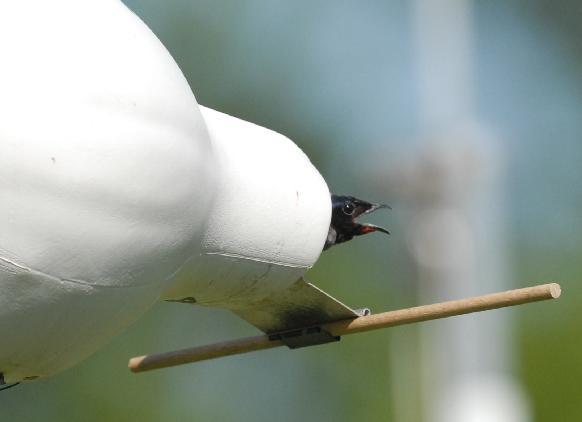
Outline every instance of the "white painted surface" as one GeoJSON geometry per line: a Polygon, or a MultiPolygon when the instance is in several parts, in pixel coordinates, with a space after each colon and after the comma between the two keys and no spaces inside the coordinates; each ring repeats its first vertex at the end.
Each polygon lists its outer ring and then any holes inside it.
{"type": "Polygon", "coordinates": [[[200,109],[177,65],[149,29],[118,0],[0,1],[0,344],[0,371],[8,382],[54,374],[87,357],[138,317],[160,298],[195,297],[200,304],[222,306],[260,299],[295,282],[319,257],[327,234],[331,211],[329,192],[324,180],[297,146],[284,136],[244,121],[204,108],[200,109]]]}
{"type": "Polygon", "coordinates": [[[194,297],[199,304],[218,306],[230,305],[234,302],[256,301],[277,290],[290,286],[316,262],[323,248],[331,219],[330,195],[326,183],[304,153],[288,138],[265,128],[201,106],[202,114],[206,122],[217,158],[219,173],[215,204],[209,216],[207,228],[202,244],[202,257],[193,261],[189,271],[185,271],[163,296],[172,298],[194,297]]]}
{"type": "Polygon", "coordinates": [[[0,1],[0,344],[0,369],[8,381],[54,373],[81,360],[138,317],[158,298],[165,281],[191,256],[199,252],[203,225],[212,201],[216,169],[205,126],[195,100],[179,68],[149,29],[118,0],[56,0],[44,1],[0,1]]]}

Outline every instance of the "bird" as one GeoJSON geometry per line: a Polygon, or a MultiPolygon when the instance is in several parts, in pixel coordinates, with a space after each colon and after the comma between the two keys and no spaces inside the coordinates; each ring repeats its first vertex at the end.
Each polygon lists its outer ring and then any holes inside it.
{"type": "Polygon", "coordinates": [[[332,214],[330,226],[324,247],[324,251],[335,245],[349,241],[354,237],[374,232],[381,232],[389,235],[390,233],[387,229],[370,223],[361,224],[354,221],[360,216],[369,214],[379,209],[392,209],[389,205],[381,203],[372,203],[347,195],[339,195],[331,194],[332,210],[332,214]]]}

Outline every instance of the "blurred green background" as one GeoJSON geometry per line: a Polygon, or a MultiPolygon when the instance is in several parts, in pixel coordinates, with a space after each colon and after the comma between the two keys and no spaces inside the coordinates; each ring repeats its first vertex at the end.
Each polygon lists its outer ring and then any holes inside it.
{"type": "MultiPolygon", "coordinates": [[[[389,202],[395,211],[373,218],[393,231],[393,237],[369,236],[325,253],[308,278],[352,307],[367,306],[377,311],[415,305],[420,301],[414,282],[416,275],[407,246],[406,202],[388,179],[399,158],[421,149],[429,127],[424,124],[419,83],[418,44],[414,2],[365,0],[359,2],[227,0],[126,0],[126,4],[145,21],[166,46],[183,71],[200,103],[284,133],[301,147],[324,176],[333,191],[389,202]]],[[[582,421],[582,337],[579,322],[582,318],[582,293],[577,284],[582,272],[582,5],[578,1],[515,0],[470,3],[473,115],[495,135],[504,166],[498,206],[502,234],[506,276],[515,288],[554,280],[561,283],[565,295],[558,301],[498,311],[510,326],[512,371],[526,396],[533,421],[582,421]]],[[[58,376],[0,393],[0,421],[224,421],[310,420],[323,421],[423,420],[423,415],[399,416],[397,399],[420,404],[420,395],[403,397],[395,383],[396,334],[414,339],[420,328],[411,326],[343,338],[342,343],[295,351],[280,349],[132,376],[126,368],[128,357],[255,334],[257,330],[224,311],[163,302],[92,358],[58,376]]],[[[446,320],[424,324],[429,329],[446,326],[446,320]]],[[[470,317],[484,324],[488,315],[470,317]]]]}

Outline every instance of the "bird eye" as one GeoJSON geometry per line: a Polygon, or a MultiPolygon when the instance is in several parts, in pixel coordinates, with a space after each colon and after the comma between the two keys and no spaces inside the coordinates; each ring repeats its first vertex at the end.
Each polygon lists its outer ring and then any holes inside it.
{"type": "Polygon", "coordinates": [[[346,215],[353,215],[353,214],[355,210],[355,205],[351,202],[346,202],[343,207],[342,210],[346,215]]]}

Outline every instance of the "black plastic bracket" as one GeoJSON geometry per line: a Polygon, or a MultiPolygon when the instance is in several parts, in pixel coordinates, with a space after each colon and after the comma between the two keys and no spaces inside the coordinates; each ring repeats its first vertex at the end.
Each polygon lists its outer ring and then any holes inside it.
{"type": "Polygon", "coordinates": [[[287,346],[291,349],[301,348],[304,347],[336,342],[340,340],[340,336],[334,336],[320,326],[313,326],[304,328],[291,330],[275,333],[269,335],[269,341],[280,340],[287,346]]]}

